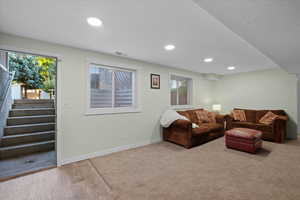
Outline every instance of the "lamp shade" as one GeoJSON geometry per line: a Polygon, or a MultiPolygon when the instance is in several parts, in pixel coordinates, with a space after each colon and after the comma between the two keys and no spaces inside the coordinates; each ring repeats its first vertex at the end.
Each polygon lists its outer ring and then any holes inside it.
{"type": "Polygon", "coordinates": [[[212,106],[212,110],[215,111],[221,111],[221,104],[213,104],[212,106]]]}

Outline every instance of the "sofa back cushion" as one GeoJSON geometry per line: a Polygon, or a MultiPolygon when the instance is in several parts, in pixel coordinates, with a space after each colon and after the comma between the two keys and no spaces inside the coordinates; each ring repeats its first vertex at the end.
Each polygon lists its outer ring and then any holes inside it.
{"type": "Polygon", "coordinates": [[[258,110],[256,113],[256,123],[260,123],[259,122],[263,116],[265,116],[269,111],[277,115],[284,116],[286,116],[286,114],[284,110],[258,110]]]}
{"type": "Polygon", "coordinates": [[[197,110],[193,111],[195,116],[197,117],[198,123],[198,124],[207,123],[216,123],[216,118],[217,114],[214,112],[210,112],[206,110],[202,109],[204,110],[197,110]]]}
{"type": "Polygon", "coordinates": [[[256,121],[256,112],[258,111],[254,110],[246,109],[234,108],[234,110],[244,110],[246,117],[246,121],[249,122],[255,123],[256,121]]]}
{"type": "Polygon", "coordinates": [[[181,115],[186,117],[187,118],[191,121],[192,121],[191,118],[190,114],[188,112],[184,111],[177,111],[177,113],[181,115]]]}
{"type": "Polygon", "coordinates": [[[205,123],[209,122],[209,112],[205,110],[198,110],[193,112],[195,113],[195,114],[197,118],[199,124],[201,123],[205,123]]]}
{"type": "Polygon", "coordinates": [[[204,123],[216,123],[216,113],[212,112],[210,112],[201,108],[202,109],[197,109],[181,111],[176,111],[181,115],[182,115],[186,117],[193,123],[199,124],[204,123]],[[199,120],[199,118],[199,114],[203,116],[205,117],[203,119],[201,116],[199,120]]]}
{"type": "Polygon", "coordinates": [[[217,123],[216,116],[217,118],[217,113],[213,112],[209,112],[208,115],[209,119],[209,123],[217,123]]]}
{"type": "Polygon", "coordinates": [[[182,115],[186,117],[193,123],[198,123],[198,119],[196,115],[195,111],[204,110],[202,109],[194,109],[192,110],[180,111],[176,111],[181,115],[182,115]]]}
{"type": "Polygon", "coordinates": [[[192,122],[195,123],[200,124],[200,122],[197,115],[197,112],[202,112],[205,110],[203,109],[194,109],[192,110],[188,110],[188,111],[192,117],[192,122]]]}

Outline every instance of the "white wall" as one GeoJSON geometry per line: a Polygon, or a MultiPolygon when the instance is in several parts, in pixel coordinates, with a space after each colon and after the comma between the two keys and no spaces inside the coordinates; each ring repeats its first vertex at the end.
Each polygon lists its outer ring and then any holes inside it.
{"type": "Polygon", "coordinates": [[[298,111],[297,100],[297,79],[296,75],[292,75],[280,69],[274,69],[270,70],[266,70],[225,76],[218,81],[217,80],[215,93],[216,101],[222,103],[223,112],[229,113],[235,107],[241,108],[258,109],[284,109],[288,114],[290,118],[288,125],[288,137],[293,138],[297,136],[298,111]]]}
{"type": "Polygon", "coordinates": [[[299,104],[300,98],[300,76],[298,73],[297,75],[297,84],[298,96],[297,100],[298,110],[298,134],[300,134],[300,108],[299,104]]]}
{"type": "Polygon", "coordinates": [[[105,152],[117,147],[135,144],[143,144],[161,140],[159,121],[160,116],[164,110],[168,108],[170,102],[169,81],[169,73],[183,74],[193,78],[193,105],[201,107],[210,108],[213,96],[214,81],[210,81],[203,78],[201,74],[190,72],[132,60],[109,55],[52,44],[8,35],[4,34],[0,34],[0,46],[5,47],[12,47],[20,50],[43,53],[50,55],[54,54],[59,55],[62,61],[58,65],[58,134],[58,148],[61,154],[57,157],[64,162],[72,161],[78,158],[87,158],[83,155],[96,155],[95,152],[105,152]],[[87,102],[86,91],[87,80],[86,75],[87,59],[91,58],[96,59],[105,63],[108,62],[121,67],[131,66],[137,68],[139,72],[138,76],[140,100],[142,109],[140,113],[115,114],[99,115],[89,116],[85,115],[87,102]],[[150,89],[150,73],[161,74],[161,90],[150,89]]]}
{"type": "Polygon", "coordinates": [[[21,99],[22,94],[21,93],[21,85],[19,84],[12,84],[11,89],[12,95],[12,99],[21,99]]]}

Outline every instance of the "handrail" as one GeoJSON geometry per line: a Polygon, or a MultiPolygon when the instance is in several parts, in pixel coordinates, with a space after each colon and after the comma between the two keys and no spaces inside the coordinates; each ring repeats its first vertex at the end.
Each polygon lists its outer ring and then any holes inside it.
{"type": "Polygon", "coordinates": [[[8,70],[1,64],[0,63],[0,67],[2,70],[7,72],[8,70]]]}
{"type": "Polygon", "coordinates": [[[8,96],[10,87],[11,87],[11,84],[14,78],[15,72],[15,71],[11,72],[7,72],[9,73],[9,78],[6,83],[3,97],[0,100],[1,101],[0,104],[1,102],[0,107],[0,111],[1,113],[3,109],[3,105],[4,106],[8,96]]]}

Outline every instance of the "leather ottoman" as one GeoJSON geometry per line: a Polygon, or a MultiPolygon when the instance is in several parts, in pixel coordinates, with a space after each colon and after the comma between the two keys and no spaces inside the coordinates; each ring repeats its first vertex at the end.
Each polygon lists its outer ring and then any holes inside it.
{"type": "Polygon", "coordinates": [[[245,128],[235,128],[225,132],[225,143],[227,148],[230,148],[239,150],[251,153],[256,153],[256,151],[262,147],[262,142],[261,135],[262,137],[262,132],[257,130],[245,128]]]}

